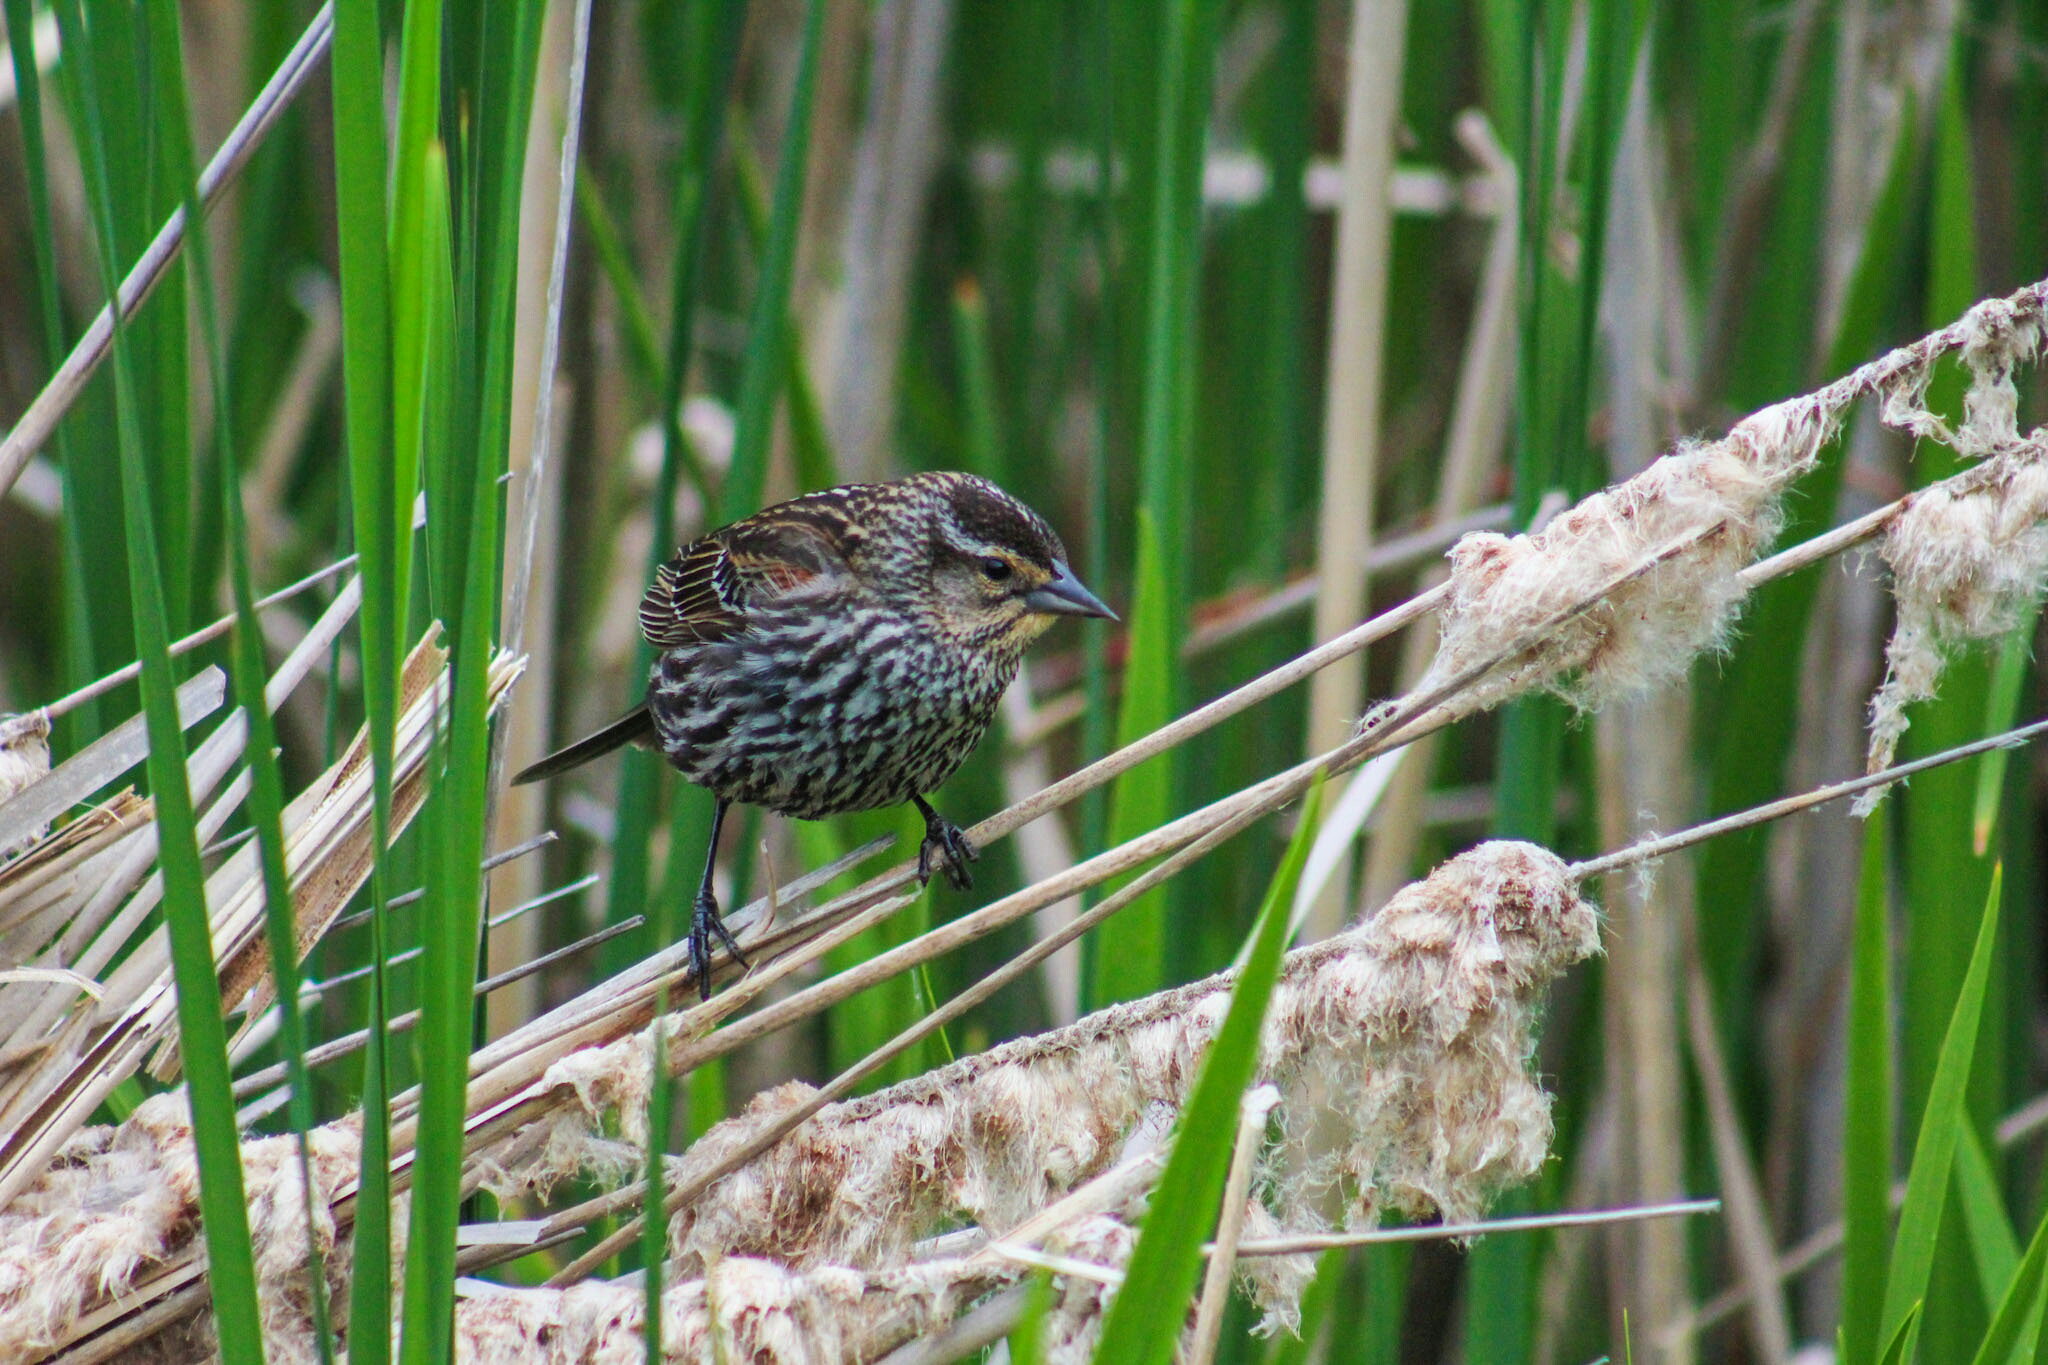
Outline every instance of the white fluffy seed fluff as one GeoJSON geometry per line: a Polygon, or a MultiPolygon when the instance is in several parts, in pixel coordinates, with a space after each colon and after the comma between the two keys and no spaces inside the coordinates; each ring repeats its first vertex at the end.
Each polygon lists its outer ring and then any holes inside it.
{"type": "MultiPolygon", "coordinates": [[[[60,1153],[47,1171],[0,1212],[0,1360],[29,1359],[61,1341],[85,1311],[124,1291],[198,1237],[198,1168],[188,1114],[180,1094],[148,1098],[120,1127],[83,1129],[60,1153]]],[[[269,1359],[317,1359],[311,1350],[310,1304],[306,1296],[304,1195],[295,1136],[245,1140],[241,1152],[269,1359]]],[[[310,1136],[315,1240],[329,1274],[331,1295],[346,1284],[338,1259],[331,1203],[336,1191],[354,1182],[359,1154],[356,1125],[345,1122],[317,1129],[310,1136]]]]}
{"type": "MultiPolygon", "coordinates": [[[[1598,948],[1596,919],[1556,857],[1530,845],[1492,842],[1450,861],[1354,931],[1290,955],[1271,1003],[1259,1073],[1282,1090],[1279,1143],[1267,1157],[1260,1234],[1322,1229],[1341,1200],[1346,1226],[1370,1226],[1388,1209],[1460,1220],[1480,1215],[1494,1191],[1533,1176],[1549,1150],[1549,1100],[1528,1071],[1535,1015],[1550,980],[1598,948]]],[[[870,1270],[904,1263],[919,1239],[962,1218],[994,1231],[1011,1228],[1117,1160],[1127,1137],[1156,1105],[1178,1110],[1227,1007],[1233,976],[1225,974],[1105,1011],[1046,1035],[1016,1041],[865,1098],[828,1106],[768,1152],[679,1211],[671,1225],[674,1271],[694,1276],[732,1256],[758,1257],[802,1271],[832,1265],[870,1270]]],[[[713,1128],[676,1165],[678,1182],[719,1162],[811,1093],[795,1082],[759,1096],[743,1113],[713,1128]]],[[[1307,1264],[1300,1265],[1253,1265],[1250,1287],[1274,1323],[1292,1323],[1307,1264]]]]}
{"type": "Polygon", "coordinates": [[[50,772],[49,720],[41,711],[0,717],[0,805],[50,772]]]}
{"type": "Polygon", "coordinates": [[[1756,415],[1718,443],[1686,443],[1634,478],[1584,499],[1534,535],[1470,534],[1451,549],[1451,599],[1443,614],[1441,643],[1418,693],[1444,686],[1495,659],[1503,662],[1447,701],[1462,714],[1481,710],[1529,690],[1548,689],[1587,710],[1681,674],[1698,652],[1724,644],[1742,588],[1734,575],[1778,534],[1783,489],[1810,465],[1831,424],[1816,417],[1769,412],[1756,415]],[[1685,537],[1699,537],[1659,562],[1651,558],[1685,537]],[[1597,598],[1597,602],[1559,625],[1558,616],[1597,598]]]}
{"type": "Polygon", "coordinates": [[[562,1179],[583,1175],[609,1186],[644,1175],[648,1101],[652,1090],[652,1071],[646,1039],[631,1034],[612,1043],[572,1052],[547,1068],[539,1087],[543,1092],[567,1089],[575,1095],[575,1107],[556,1108],[485,1153],[481,1159],[483,1186],[502,1200],[520,1196],[544,1199],[562,1179]],[[612,1139],[588,1121],[588,1114],[613,1115],[621,1141],[612,1139]]]}
{"type": "Polygon", "coordinates": [[[1853,401],[1875,395],[1884,423],[2002,465],[1944,493],[1924,492],[1893,530],[1886,552],[1899,585],[1900,625],[1889,678],[1874,711],[1872,764],[1903,728],[1902,706],[1932,693],[1942,643],[1980,637],[2009,626],[2048,573],[2048,551],[2035,527],[2044,511],[2039,434],[2020,441],[2012,372],[2039,352],[2048,281],[1978,305],[1956,323],[1814,392],[1748,416],[1718,442],[1685,442],[1636,477],[1587,498],[1534,535],[1470,534],[1451,550],[1452,578],[1438,652],[1418,694],[1489,669],[1444,702],[1463,715],[1540,688],[1588,709],[1681,675],[1700,652],[1724,646],[1745,588],[1736,574],[1771,544],[1781,526],[1781,500],[1790,484],[1809,469],[1853,401]],[[1957,352],[1973,375],[1964,422],[1952,431],[1924,407],[1924,395],[1936,360],[1957,352]],[[1590,603],[1560,626],[1557,618],[1590,603]]]}
{"type": "MultiPolygon", "coordinates": [[[[0,717],[0,806],[50,772],[51,758],[48,742],[50,724],[47,716],[39,711],[0,717]]],[[[42,839],[49,826],[44,825],[26,833],[9,847],[0,847],[0,857],[5,857],[42,839]]]]}
{"type": "MultiPolygon", "coordinates": [[[[1022,1278],[1024,1267],[971,1257],[938,1258],[869,1273],[831,1265],[800,1271],[761,1257],[732,1256],[719,1259],[703,1276],[673,1284],[662,1293],[663,1357],[678,1362],[729,1360],[791,1365],[837,1365],[846,1360],[869,1359],[906,1340],[940,1330],[976,1297],[1022,1278]]],[[[535,1365],[637,1365],[644,1360],[645,1291],[630,1278],[614,1283],[588,1283],[565,1289],[519,1289],[474,1285],[456,1308],[456,1355],[463,1361],[535,1365]]],[[[1048,1365],[1086,1365],[1110,1291],[1092,1280],[1060,1277],[1055,1284],[1041,1334],[1048,1365]]],[[[1127,1224],[1105,1214],[1079,1220],[1063,1244],[1067,1255],[1099,1265],[1122,1265],[1136,1238],[1127,1224]]]]}
{"type": "MultiPolygon", "coordinates": [[[[946,1259],[920,1240],[967,1222],[1001,1235],[1150,1142],[1180,1108],[1227,1008],[1234,977],[1225,974],[1098,1013],[1068,1028],[1011,1043],[867,1097],[827,1107],[767,1153],[711,1188],[674,1218],[664,1325],[670,1359],[709,1359],[712,1326],[729,1358],[777,1362],[829,1361],[942,1325],[976,1297],[1024,1273],[1017,1264],[988,1256],[946,1259]]],[[[1472,1219],[1499,1189],[1534,1176],[1549,1151],[1551,1104],[1529,1069],[1535,1020],[1550,981],[1599,948],[1596,919],[1558,858],[1529,844],[1489,843],[1450,861],[1349,933],[1288,955],[1270,1007],[1258,1071],[1283,1096],[1246,1227],[1248,1237],[1373,1225],[1386,1210],[1472,1219]]],[[[0,1218],[0,1359],[66,1340],[81,1318],[197,1242],[197,1185],[188,1119],[174,1097],[156,1097],[118,1128],[87,1130],[0,1218]]],[[[573,1120],[545,1119],[509,1136],[479,1162],[488,1183],[509,1193],[543,1187],[577,1165],[619,1182],[636,1174],[635,1149],[604,1131],[637,1123],[647,1092],[649,1034],[566,1058],[550,1076],[573,1120]]],[[[631,1286],[590,1285],[570,1290],[481,1289],[458,1305],[457,1329],[472,1360],[639,1360],[641,1294],[631,1286]]],[[[295,1138],[248,1139],[242,1151],[271,1358],[313,1359],[303,1280],[304,1236],[295,1138]]],[[[336,1256],[331,1199],[354,1181],[359,1148],[353,1123],[313,1134],[318,1239],[335,1302],[345,1302],[345,1257],[336,1256]]],[[[1129,1257],[1138,1205],[1129,1202],[1073,1221],[1043,1244],[1051,1252],[1116,1269],[1129,1257]]],[[[1063,1276],[1048,1331],[1055,1362],[1088,1358],[1110,1289],[1063,1276]]],[[[669,1166],[677,1183],[733,1150],[808,1092],[794,1084],[763,1094],[669,1166]]],[[[1242,1279],[1273,1325],[1293,1325],[1313,1260],[1298,1256],[1246,1259],[1242,1279]]],[[[151,1348],[200,1350],[210,1324],[204,1319],[151,1348]]]]}
{"type": "MultiPolygon", "coordinates": [[[[662,1302],[663,1356],[675,1361],[769,1361],[794,1365],[837,1365],[842,1361],[866,1359],[908,1337],[941,1328],[971,1299],[1013,1276],[960,1261],[932,1262],[869,1275],[833,1266],[798,1272],[758,1258],[734,1257],[722,1261],[705,1276],[665,1289],[662,1302]]],[[[646,1357],[643,1335],[646,1301],[643,1289],[631,1279],[616,1283],[593,1282],[564,1289],[501,1289],[478,1287],[456,1307],[456,1358],[468,1362],[517,1362],[521,1365],[639,1365],[646,1357]]]]}
{"type": "MultiPolygon", "coordinates": [[[[1889,766],[1907,726],[1906,706],[1935,697],[1945,653],[1958,645],[2000,636],[2014,629],[2038,600],[2048,572],[2048,427],[2020,433],[2013,370],[2038,359],[2043,339],[2043,320],[2038,298],[2032,308],[2015,306],[2015,300],[1989,300],[1966,315],[1962,358],[1971,375],[1962,423],[1952,430],[1924,406],[1933,360],[1904,376],[1886,396],[1885,422],[1981,463],[1914,494],[1889,529],[1882,552],[1893,576],[1896,622],[1887,650],[1887,674],[1872,702],[1867,772],[1889,766]]],[[[1876,788],[1857,798],[1858,814],[1873,810],[1886,789],[1876,788]]]]}

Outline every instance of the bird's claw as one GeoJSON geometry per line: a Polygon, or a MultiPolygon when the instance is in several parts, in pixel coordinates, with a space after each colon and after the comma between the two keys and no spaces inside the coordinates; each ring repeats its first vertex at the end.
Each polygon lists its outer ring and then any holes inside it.
{"type": "Polygon", "coordinates": [[[711,941],[714,935],[737,964],[745,970],[749,963],[722,921],[715,896],[707,890],[699,893],[694,903],[688,947],[691,965],[703,1000],[709,1000],[711,993],[711,941]]]}
{"type": "Polygon", "coordinates": [[[947,879],[956,890],[970,890],[973,883],[966,864],[978,859],[979,853],[957,825],[934,812],[928,816],[926,834],[920,846],[918,865],[918,876],[921,885],[928,884],[932,874],[935,856],[942,856],[947,879]]]}

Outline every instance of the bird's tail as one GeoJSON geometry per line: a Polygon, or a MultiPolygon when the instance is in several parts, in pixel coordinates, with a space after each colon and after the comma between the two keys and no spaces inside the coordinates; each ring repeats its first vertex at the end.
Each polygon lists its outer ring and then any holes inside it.
{"type": "Polygon", "coordinates": [[[539,760],[512,777],[512,785],[521,785],[552,777],[627,744],[649,745],[655,738],[654,725],[647,705],[643,703],[602,729],[539,760]]]}

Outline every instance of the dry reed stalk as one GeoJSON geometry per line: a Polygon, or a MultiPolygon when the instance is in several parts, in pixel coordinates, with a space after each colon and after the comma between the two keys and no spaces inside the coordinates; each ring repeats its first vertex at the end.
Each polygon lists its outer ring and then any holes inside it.
{"type": "MultiPolygon", "coordinates": [[[[558,590],[562,471],[550,457],[557,434],[556,401],[559,347],[589,51],[590,2],[581,0],[572,8],[554,7],[544,21],[543,43],[550,49],[537,64],[522,188],[509,456],[516,492],[507,549],[510,561],[501,619],[506,622],[503,649],[521,656],[529,628],[537,639],[553,639],[558,590]],[[554,175],[547,174],[548,131],[560,120],[561,130],[554,175]],[[537,220],[551,215],[552,232],[544,235],[537,220]],[[567,47],[566,60],[553,51],[567,47]]],[[[509,750],[528,762],[544,752],[548,707],[526,707],[492,731],[486,824],[502,842],[538,835],[546,821],[546,791],[535,788],[507,789],[500,784],[509,750]]],[[[507,934],[486,937],[487,970],[505,972],[540,952],[539,925],[529,919],[507,934]]],[[[537,1011],[541,998],[537,981],[518,991],[492,995],[488,1008],[491,1033],[502,1034],[537,1011]]],[[[522,864],[492,878],[486,891],[501,902],[529,900],[541,891],[539,862],[522,864]]],[[[554,695],[554,651],[526,656],[536,673],[531,691],[542,698],[554,695]]]]}
{"type": "Polygon", "coordinates": [[[72,911],[104,863],[100,856],[150,817],[151,803],[128,788],[78,814],[54,834],[43,834],[0,868],[0,962],[18,965],[27,962],[37,945],[46,943],[70,922],[72,911]]]}
{"type": "Polygon", "coordinates": [[[1704,1096],[1715,1166],[1727,1211],[1731,1249],[1742,1281],[1751,1291],[1749,1310],[1750,1338],[1761,1360],[1781,1363],[1792,1359],[1792,1334],[1783,1300],[1769,1274],[1774,1255],[1768,1209],[1755,1167],[1749,1156],[1714,1009],[1713,994],[1695,953],[1686,976],[1686,1023],[1693,1056],[1704,1096]]]}
{"type": "MultiPolygon", "coordinates": [[[[1601,900],[1610,918],[1610,957],[1601,978],[1604,1085],[1615,1115],[1601,1189],[1605,1202],[1631,1204],[1677,1198],[1686,1188],[1687,1109],[1678,997],[1684,944],[1689,938],[1693,910],[1691,863],[1683,862],[1649,877],[1627,869],[1605,877],[1601,900]]],[[[1624,704],[1598,717],[1595,732],[1600,841],[1611,847],[1631,841],[1653,823],[1683,817],[1690,794],[1683,757],[1690,716],[1687,696],[1674,690],[1624,704]]],[[[1659,1321],[1689,1297],[1687,1228],[1673,1223],[1616,1226],[1606,1242],[1608,1281],[1632,1317],[1647,1315],[1659,1321]]],[[[1688,1365],[1683,1355],[1670,1365],[1688,1365]]]]}
{"type": "MultiPolygon", "coordinates": [[[[156,853],[153,807],[139,807],[137,827],[89,863],[81,863],[64,899],[40,917],[49,925],[41,940],[26,938],[9,944],[16,954],[0,960],[12,966],[38,951],[37,965],[63,967],[95,976],[110,966],[153,912],[162,891],[159,879],[149,875],[156,853]]],[[[71,1005],[53,993],[15,990],[0,995],[0,1057],[32,1049],[44,1052],[40,1075],[15,1088],[0,1090],[0,1121],[11,1122],[31,1103],[41,1103],[64,1073],[47,1049],[52,1027],[71,1005]]],[[[104,750],[106,742],[140,722],[139,716],[65,762],[17,799],[19,803],[76,799],[124,772],[142,753],[121,743],[104,750]]],[[[353,614],[360,590],[353,582],[331,605],[297,648],[285,659],[266,686],[266,700],[273,710],[300,681],[353,614]]],[[[164,979],[167,950],[160,931],[109,975],[94,1014],[101,1019],[132,1004],[141,992],[164,979]]],[[[246,724],[238,711],[197,746],[188,761],[189,784],[195,801],[205,801],[238,760],[245,738],[246,724]]],[[[211,838],[241,802],[241,780],[200,811],[201,838],[211,838]]],[[[213,697],[224,684],[218,669],[210,669],[180,690],[200,688],[213,697]]],[[[300,801],[316,799],[309,791],[300,801]]]]}
{"type": "Polygon", "coordinates": [[[1199,1297],[1188,1360],[1190,1365],[1212,1365],[1231,1286],[1233,1266],[1249,1214],[1248,1200],[1258,1156],[1263,1146],[1268,1119],[1282,1097],[1272,1085],[1260,1085],[1245,1093],[1240,1103],[1240,1117],[1222,1200],[1219,1223],[1199,1297]]]}
{"type": "Polygon", "coordinates": [[[821,300],[813,350],[828,397],[830,440],[842,478],[868,481],[884,477],[895,409],[898,359],[907,325],[912,271],[926,213],[927,192],[940,165],[944,59],[954,0],[885,0],[874,8],[863,116],[855,142],[839,256],[840,284],[821,300]]]}
{"type": "MultiPolygon", "coordinates": [[[[1605,1143],[1582,1145],[1574,1178],[1598,1189],[1601,1202],[1633,1205],[1677,1198],[1686,1189],[1689,1128],[1681,1020],[1681,948],[1691,937],[1693,876],[1689,860],[1652,876],[1628,873],[1604,879],[1602,901],[1610,918],[1609,959],[1600,976],[1605,1143]]],[[[1598,316],[1608,395],[1608,460],[1617,477],[1640,473],[1666,446],[1673,426],[1665,395],[1694,368],[1670,204],[1669,177],[1651,115],[1646,49],[1632,63],[1625,117],[1613,164],[1598,316]]],[[[1647,829],[1682,823],[1691,812],[1696,786],[1686,738],[1691,734],[1692,698],[1682,689],[1666,689],[1604,712],[1593,722],[1599,843],[1612,848],[1633,840],[1647,829]]],[[[1692,1229],[1672,1220],[1614,1225],[1601,1239],[1611,1330],[1621,1329],[1621,1318],[1662,1320],[1691,1297],[1692,1229]]],[[[1679,1351],[1662,1365],[1693,1365],[1693,1355],[1679,1351]]]]}
{"type": "MultiPolygon", "coordinates": [[[[1391,187],[1403,71],[1407,0],[1362,0],[1353,8],[1349,39],[1343,146],[1345,196],[1338,217],[1325,402],[1317,541],[1318,581],[1312,637],[1322,641],[1342,633],[1366,608],[1362,560],[1374,537],[1388,268],[1393,210],[1391,187]]],[[[1359,714],[1364,682],[1363,660],[1349,658],[1318,674],[1311,684],[1307,744],[1312,754],[1339,743],[1359,714]]],[[[1312,912],[1308,932],[1326,938],[1342,923],[1348,863],[1312,912]]]]}
{"type": "MultiPolygon", "coordinates": [[[[1520,243],[1518,172],[1483,115],[1470,110],[1459,118],[1455,134],[1491,186],[1500,209],[1490,230],[1473,321],[1466,337],[1434,503],[1435,520],[1448,523],[1475,509],[1501,459],[1514,387],[1515,327],[1520,243]]],[[[1409,747],[1375,807],[1382,817],[1368,847],[1355,914],[1369,912],[1409,879],[1418,849],[1435,748],[1434,740],[1424,739],[1409,747]]],[[[1399,685],[1411,689],[1421,678],[1437,642],[1433,623],[1418,623],[1403,641],[1399,685]]],[[[1426,581],[1433,585],[1442,576],[1439,568],[1426,581]]]]}

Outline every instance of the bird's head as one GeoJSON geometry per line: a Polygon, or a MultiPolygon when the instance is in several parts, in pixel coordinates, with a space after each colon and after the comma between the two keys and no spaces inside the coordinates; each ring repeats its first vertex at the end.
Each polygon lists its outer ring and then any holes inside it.
{"type": "Polygon", "coordinates": [[[940,633],[1002,654],[1019,652],[1061,616],[1090,616],[1116,620],[1114,613],[1081,583],[1068,565],[1066,551],[1057,533],[1036,512],[988,481],[962,472],[914,476],[903,483],[926,528],[914,582],[925,614],[940,633]]]}

